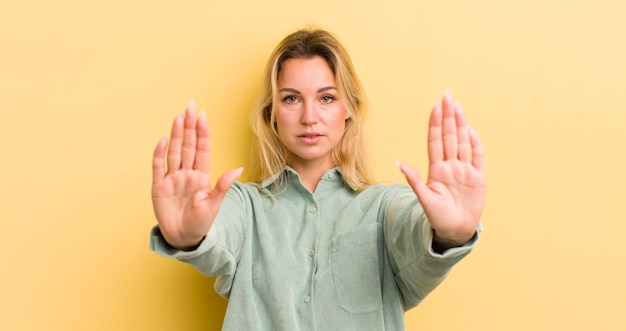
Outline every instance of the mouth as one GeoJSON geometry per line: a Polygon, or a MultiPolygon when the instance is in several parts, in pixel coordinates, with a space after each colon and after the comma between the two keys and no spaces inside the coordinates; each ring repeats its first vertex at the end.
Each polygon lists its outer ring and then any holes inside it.
{"type": "Polygon", "coordinates": [[[298,135],[298,140],[302,143],[306,144],[307,145],[314,145],[318,143],[322,140],[323,135],[319,133],[315,132],[308,132],[298,135]]]}
{"type": "Polygon", "coordinates": [[[309,132],[299,135],[298,136],[298,137],[303,138],[313,138],[317,137],[322,136],[322,134],[315,132],[309,132]]]}

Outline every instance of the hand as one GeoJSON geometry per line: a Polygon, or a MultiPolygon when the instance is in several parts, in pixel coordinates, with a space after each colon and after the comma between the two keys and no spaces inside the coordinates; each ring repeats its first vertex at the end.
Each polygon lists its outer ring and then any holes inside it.
{"type": "Polygon", "coordinates": [[[482,144],[477,133],[468,126],[463,108],[452,97],[447,90],[441,103],[437,103],[432,110],[429,125],[428,141],[429,169],[428,178],[425,184],[413,167],[406,164],[399,164],[399,168],[405,175],[409,184],[415,192],[423,207],[429,222],[435,233],[435,241],[450,247],[463,245],[472,238],[476,230],[485,204],[486,188],[486,177],[484,165],[484,156],[482,144]]]}
{"type": "Polygon", "coordinates": [[[187,249],[197,246],[208,232],[220,207],[222,201],[226,193],[235,180],[241,175],[243,168],[234,169],[227,172],[218,180],[214,188],[210,187],[209,167],[210,159],[210,139],[208,125],[205,113],[197,114],[193,100],[188,106],[185,115],[181,114],[176,117],[173,123],[167,157],[167,170],[164,159],[167,145],[167,137],[162,138],[154,151],[153,164],[152,200],[155,213],[161,232],[168,243],[178,249],[187,249]]]}

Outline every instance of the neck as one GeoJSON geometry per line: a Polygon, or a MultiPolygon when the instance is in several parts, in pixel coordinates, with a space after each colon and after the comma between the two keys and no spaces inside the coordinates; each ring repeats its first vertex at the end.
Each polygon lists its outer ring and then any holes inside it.
{"type": "Polygon", "coordinates": [[[298,173],[303,183],[311,192],[315,192],[317,186],[322,177],[326,171],[335,167],[335,164],[306,164],[297,163],[288,165],[292,168],[298,173]]]}

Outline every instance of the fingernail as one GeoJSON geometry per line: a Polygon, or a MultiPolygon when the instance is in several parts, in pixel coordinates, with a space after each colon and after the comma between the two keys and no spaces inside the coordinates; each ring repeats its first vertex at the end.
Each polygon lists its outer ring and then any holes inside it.
{"type": "Polygon", "coordinates": [[[396,160],[395,163],[396,167],[399,169],[401,169],[401,162],[396,160]]]}
{"type": "Polygon", "coordinates": [[[188,107],[195,107],[195,101],[192,99],[191,99],[188,104],[188,107]]]}
{"type": "Polygon", "coordinates": [[[446,88],[444,92],[444,97],[449,96],[451,96],[451,92],[449,88],[446,88]]]}

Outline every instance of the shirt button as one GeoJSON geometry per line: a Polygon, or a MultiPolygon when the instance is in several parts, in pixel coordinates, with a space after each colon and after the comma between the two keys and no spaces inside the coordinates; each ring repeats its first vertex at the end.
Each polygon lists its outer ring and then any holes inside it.
{"type": "Polygon", "coordinates": [[[314,213],[318,210],[317,209],[316,207],[312,207],[308,210],[312,213],[314,213]]]}
{"type": "Polygon", "coordinates": [[[311,301],[311,297],[307,295],[304,299],[305,304],[306,303],[309,303],[311,301]]]}
{"type": "Polygon", "coordinates": [[[309,254],[312,258],[315,254],[315,249],[312,249],[309,253],[309,254]]]}

